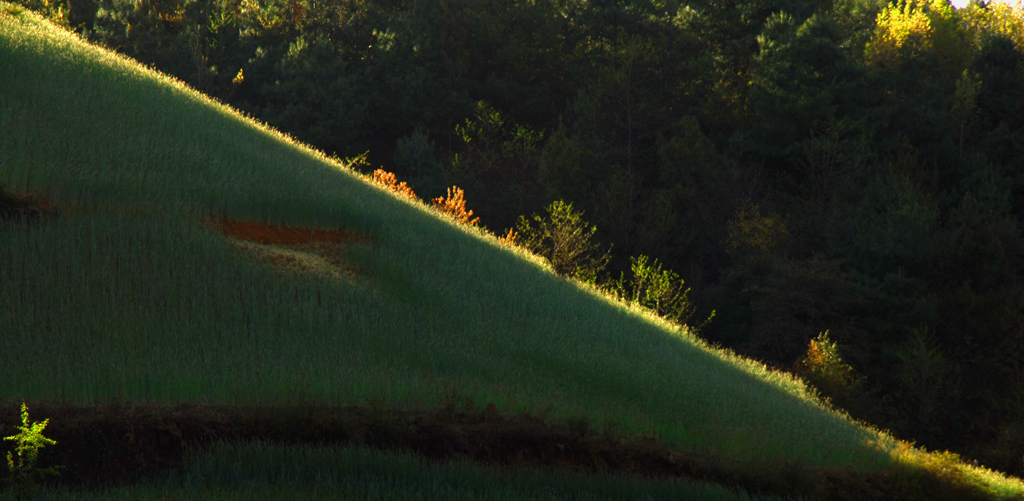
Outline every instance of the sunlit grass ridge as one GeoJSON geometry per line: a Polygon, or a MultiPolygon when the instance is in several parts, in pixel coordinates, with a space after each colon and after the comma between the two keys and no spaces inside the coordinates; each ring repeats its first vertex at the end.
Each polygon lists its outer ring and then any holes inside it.
{"type": "Polygon", "coordinates": [[[653,433],[682,449],[716,456],[729,463],[769,466],[785,463],[875,470],[891,463],[895,441],[822,406],[798,379],[704,345],[684,330],[608,300],[596,292],[562,278],[476,229],[454,224],[433,209],[373,185],[336,162],[168,78],[48,25],[35,15],[0,2],[0,180],[15,191],[40,193],[67,210],[56,218],[0,225],[0,353],[10,354],[0,367],[0,397],[88,402],[107,399],[278,404],[290,403],[432,405],[460,395],[509,410],[541,411],[554,417],[581,416],[622,431],[653,433]],[[343,229],[366,236],[368,241],[349,245],[342,258],[361,273],[361,280],[283,272],[242,252],[203,222],[211,216],[343,229]]]}

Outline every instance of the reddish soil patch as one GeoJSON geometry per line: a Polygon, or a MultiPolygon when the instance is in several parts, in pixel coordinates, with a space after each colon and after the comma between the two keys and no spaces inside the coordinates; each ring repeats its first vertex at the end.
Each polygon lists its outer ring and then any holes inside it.
{"type": "Polygon", "coordinates": [[[337,277],[346,276],[350,278],[363,275],[358,268],[346,263],[344,258],[346,248],[352,244],[369,243],[371,239],[353,232],[347,232],[339,229],[307,228],[283,225],[277,226],[261,222],[220,219],[208,221],[212,226],[225,235],[238,241],[236,243],[240,251],[258,258],[281,270],[294,273],[308,273],[332,275],[337,277]]]}
{"type": "Polygon", "coordinates": [[[342,231],[337,229],[314,229],[290,226],[275,226],[267,223],[248,221],[239,221],[227,219],[212,221],[221,232],[231,237],[255,243],[273,245],[282,245],[286,246],[327,242],[335,243],[364,242],[368,239],[355,233],[342,231]]]}
{"type": "Polygon", "coordinates": [[[61,209],[48,201],[40,195],[30,194],[19,194],[8,191],[0,185],[0,220],[12,220],[16,218],[23,217],[31,218],[61,212],[61,209]]]}

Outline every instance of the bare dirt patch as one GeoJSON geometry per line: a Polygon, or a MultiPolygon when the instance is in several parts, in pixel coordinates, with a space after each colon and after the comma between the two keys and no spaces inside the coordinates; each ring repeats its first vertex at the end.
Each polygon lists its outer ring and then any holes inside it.
{"type": "Polygon", "coordinates": [[[20,194],[9,191],[0,184],[0,221],[10,221],[22,218],[31,219],[47,215],[55,214],[62,211],[57,206],[51,203],[41,196],[33,194],[20,194]]]}
{"type": "Polygon", "coordinates": [[[352,278],[362,275],[361,270],[346,260],[346,252],[352,245],[372,243],[370,238],[359,234],[338,229],[310,228],[282,225],[274,225],[262,222],[225,219],[209,220],[209,222],[216,230],[230,238],[240,250],[270,264],[276,268],[290,272],[318,274],[340,278],[345,277],[352,278]]]}
{"type": "Polygon", "coordinates": [[[249,242],[261,244],[287,246],[309,244],[367,242],[367,238],[352,232],[347,232],[337,229],[306,228],[291,226],[277,226],[261,222],[222,219],[212,221],[220,231],[231,237],[249,242]]]}

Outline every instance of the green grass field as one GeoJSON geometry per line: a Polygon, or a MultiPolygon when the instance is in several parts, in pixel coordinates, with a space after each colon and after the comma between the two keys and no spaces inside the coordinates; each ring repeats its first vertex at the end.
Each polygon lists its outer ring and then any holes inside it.
{"type": "MultiPolygon", "coordinates": [[[[456,225],[432,210],[378,188],[344,166],[139,64],[88,44],[9,4],[0,3],[0,181],[13,192],[38,194],[65,210],[55,217],[0,225],[0,399],[87,403],[113,400],[284,405],[310,403],[428,408],[458,397],[497,405],[502,412],[535,412],[556,419],[576,417],[622,433],[651,433],[680,450],[714,456],[735,467],[771,471],[785,464],[876,472],[900,462],[913,464],[925,455],[822,406],[794,377],[706,346],[684,330],[612,301],[596,292],[558,277],[537,260],[474,229],[456,225]],[[347,230],[369,239],[345,245],[340,257],[355,275],[282,271],[216,232],[205,222],[211,217],[347,230]]],[[[1024,494],[1024,483],[960,465],[963,473],[995,495],[1024,494]]],[[[141,488],[189,489],[189,482],[141,488]]],[[[473,475],[459,466],[437,475],[473,475]]]]}

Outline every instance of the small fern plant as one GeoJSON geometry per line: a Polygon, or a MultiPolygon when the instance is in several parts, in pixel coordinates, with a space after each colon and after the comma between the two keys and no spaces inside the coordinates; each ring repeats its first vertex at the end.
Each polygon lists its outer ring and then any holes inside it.
{"type": "Polygon", "coordinates": [[[29,418],[27,406],[24,402],[21,407],[22,426],[17,427],[20,432],[14,435],[4,438],[5,441],[15,441],[17,444],[14,451],[8,451],[6,458],[11,475],[8,481],[12,484],[17,498],[23,498],[29,496],[36,487],[36,481],[46,476],[59,475],[58,467],[44,468],[36,468],[39,449],[48,445],[55,445],[56,441],[43,436],[42,432],[48,424],[49,418],[41,422],[32,423],[29,418]]]}

